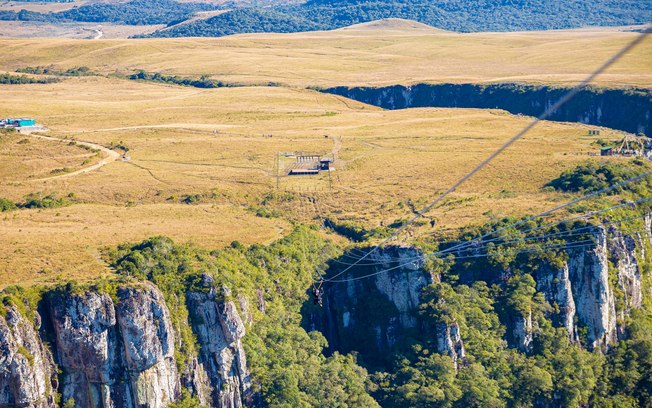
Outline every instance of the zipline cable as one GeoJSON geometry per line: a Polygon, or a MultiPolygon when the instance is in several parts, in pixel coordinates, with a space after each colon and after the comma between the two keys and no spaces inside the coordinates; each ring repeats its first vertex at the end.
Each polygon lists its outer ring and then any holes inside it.
{"type": "MultiPolygon", "coordinates": [[[[472,255],[461,257],[456,257],[455,260],[462,259],[466,259],[486,257],[491,257],[499,255],[503,255],[513,253],[517,254],[534,252],[543,250],[558,249],[571,249],[583,247],[589,247],[595,245],[595,242],[592,238],[587,240],[575,241],[570,243],[558,244],[552,244],[545,246],[540,246],[522,249],[516,249],[509,251],[493,254],[484,254],[472,255]]],[[[415,264],[413,261],[365,275],[347,279],[335,280],[329,280],[329,282],[336,283],[343,283],[365,279],[371,277],[397,269],[401,269],[411,264],[415,264]]],[[[641,229],[633,229],[628,232],[639,232],[644,231],[641,229]]],[[[426,257],[433,257],[431,254],[426,257]]]]}
{"type": "MultiPolygon", "coordinates": [[[[468,241],[461,242],[452,247],[437,252],[434,254],[442,254],[453,250],[470,246],[474,243],[497,233],[526,223],[535,219],[585,200],[612,190],[652,174],[651,171],[616,184],[577,199],[562,205],[508,225],[484,234],[468,241]]],[[[619,208],[630,206],[634,206],[641,203],[652,200],[652,197],[643,197],[643,198],[623,203],[617,205],[578,216],[569,218],[526,230],[518,231],[499,237],[483,241],[483,244],[498,241],[507,237],[519,234],[523,234],[534,231],[548,228],[568,222],[577,220],[589,217],[619,208]]],[[[357,263],[348,263],[337,261],[339,263],[349,265],[354,265],[357,263]]],[[[367,263],[359,265],[366,265],[381,264],[383,263],[367,263]]]]}

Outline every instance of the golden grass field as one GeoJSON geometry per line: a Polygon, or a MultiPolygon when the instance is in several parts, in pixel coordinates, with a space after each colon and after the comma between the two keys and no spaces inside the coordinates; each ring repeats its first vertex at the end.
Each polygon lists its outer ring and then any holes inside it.
{"type": "MultiPolygon", "coordinates": [[[[49,128],[48,136],[96,143],[101,145],[122,144],[129,147],[128,161],[116,160],[95,171],[66,178],[40,180],[59,168],[79,169],[102,158],[68,143],[51,142],[24,135],[0,138],[0,196],[17,201],[32,192],[74,194],[74,206],[44,210],[21,210],[0,214],[0,286],[16,283],[28,284],[62,278],[87,278],[110,272],[98,258],[101,248],[160,234],[213,249],[237,239],[244,243],[269,242],[289,231],[291,219],[314,220],[324,217],[362,222],[371,227],[411,217],[410,206],[420,208],[532,120],[500,111],[467,109],[414,109],[390,111],[302,88],[308,85],[367,84],[425,81],[488,81],[536,78],[536,82],[573,80],[587,73],[634,34],[617,32],[566,32],[465,35],[427,31],[422,27],[387,30],[361,27],[329,33],[244,36],[220,39],[192,39],[109,41],[41,40],[0,40],[8,56],[0,62],[0,70],[9,71],[28,65],[88,66],[104,72],[142,68],[186,75],[208,73],[219,79],[257,82],[281,80],[290,86],[200,89],[101,77],[72,78],[48,85],[0,85],[0,116],[31,116],[49,128]],[[338,155],[331,177],[332,190],[326,177],[281,177],[277,194],[276,161],[278,152],[303,151],[338,155]],[[264,205],[281,213],[281,218],[258,218],[254,211],[264,205]],[[199,204],[182,204],[183,196],[201,193],[199,204]],[[580,59],[551,58],[553,47],[566,44],[559,53],[580,59]],[[454,69],[466,63],[470,70],[454,69]]],[[[418,234],[485,222],[493,216],[534,214],[569,198],[541,190],[545,183],[597,151],[586,125],[546,122],[541,124],[427,216],[439,222],[434,230],[424,226],[418,234]]],[[[649,87],[652,67],[649,41],[613,68],[601,83],[623,85],[630,83],[649,87]]],[[[621,133],[602,128],[602,139],[620,139],[621,133]]]]}
{"type": "MultiPolygon", "coordinates": [[[[0,40],[3,53],[0,69],[10,71],[29,65],[88,66],[105,73],[118,71],[130,73],[137,69],[192,76],[207,74],[221,80],[254,84],[271,81],[291,86],[378,85],[402,83],[434,82],[475,83],[517,81],[540,83],[570,84],[580,81],[637,34],[606,29],[515,33],[485,33],[463,34],[442,31],[424,26],[412,27],[400,21],[385,24],[372,30],[366,25],[327,32],[287,34],[239,35],[221,38],[147,39],[141,40],[79,41],[68,39],[20,39],[0,40]]],[[[598,84],[611,86],[634,85],[649,87],[652,83],[651,53],[652,39],[648,40],[597,80],[598,84]]]]}

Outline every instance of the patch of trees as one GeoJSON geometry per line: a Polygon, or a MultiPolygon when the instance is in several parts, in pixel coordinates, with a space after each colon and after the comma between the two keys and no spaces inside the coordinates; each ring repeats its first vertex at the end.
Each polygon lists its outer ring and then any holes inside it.
{"type": "MultiPolygon", "coordinates": [[[[154,281],[164,293],[172,314],[187,319],[183,298],[187,290],[206,290],[199,285],[201,273],[211,273],[217,287],[227,286],[235,293],[264,302],[265,312],[253,309],[253,325],[244,340],[254,388],[269,406],[337,406],[432,407],[512,406],[525,407],[542,405],[569,406],[649,406],[652,402],[651,386],[652,370],[652,301],[646,298],[643,308],[625,319],[625,338],[604,355],[570,342],[566,329],[553,323],[549,315],[555,309],[536,288],[535,280],[527,271],[528,266],[545,261],[552,265],[563,260],[563,251],[545,250],[524,255],[503,254],[486,260],[454,263],[450,260],[439,263],[442,281],[426,287],[422,294],[418,317],[423,329],[417,335],[397,344],[390,354],[380,357],[388,364],[374,367],[370,373],[357,362],[355,354],[324,356],[326,341],[319,332],[308,332],[301,327],[300,307],[307,301],[306,290],[313,274],[325,271],[325,262],[341,253],[335,246],[307,228],[298,226],[290,235],[269,246],[255,245],[247,247],[235,242],[222,250],[208,251],[187,245],[177,245],[165,237],[154,238],[134,245],[125,245],[110,253],[112,263],[120,275],[154,281]],[[451,357],[437,353],[436,325],[454,323],[459,325],[467,356],[456,366],[451,357]],[[514,316],[530,314],[533,321],[533,348],[528,354],[508,345],[510,322],[514,316]],[[491,272],[499,269],[510,273],[507,277],[491,272]]],[[[506,219],[497,223],[464,231],[460,239],[467,239],[512,222],[506,219]]],[[[184,343],[195,344],[190,326],[174,323],[178,330],[188,330],[181,337],[184,343]]],[[[588,224],[558,227],[545,233],[554,233],[588,224]]],[[[541,225],[533,221],[520,227],[524,230],[541,225]]],[[[183,353],[196,352],[193,348],[182,347],[183,353]]],[[[649,273],[649,258],[642,261],[649,273]]],[[[526,240],[510,245],[518,249],[526,240]]]]}
{"type": "Polygon", "coordinates": [[[96,2],[55,13],[41,13],[22,10],[18,12],[10,11],[0,11],[0,20],[37,21],[54,23],[75,21],[82,22],[110,22],[120,24],[136,25],[167,24],[180,18],[187,19],[193,12],[215,10],[215,6],[205,3],[194,3],[178,2],[171,0],[133,0],[125,3],[112,3],[96,2]]]}
{"type": "Polygon", "coordinates": [[[17,209],[16,205],[13,201],[3,198],[0,197],[0,212],[6,212],[11,211],[17,209]]]}
{"type": "Polygon", "coordinates": [[[29,66],[28,67],[20,68],[15,71],[18,73],[23,73],[39,75],[69,76],[71,77],[88,76],[95,76],[99,74],[93,72],[89,67],[83,66],[75,67],[65,70],[63,70],[52,65],[49,66],[37,66],[33,67],[29,66]]]}
{"type": "Polygon", "coordinates": [[[6,85],[29,84],[45,84],[58,82],[61,81],[57,78],[38,78],[32,77],[25,75],[14,75],[4,73],[6,74],[0,74],[0,84],[6,85]]]}
{"type": "Polygon", "coordinates": [[[385,238],[391,235],[393,229],[386,227],[368,228],[361,223],[350,221],[340,221],[328,219],[324,219],[324,225],[339,234],[354,242],[361,242],[375,238],[385,238]]]}
{"type": "Polygon", "coordinates": [[[172,21],[177,20],[182,16],[188,16],[197,11],[206,11],[215,9],[215,7],[206,3],[183,3],[170,0],[133,0],[127,3],[93,3],[55,14],[61,19],[84,22],[111,22],[120,24],[137,25],[166,24],[172,21]]]}
{"type": "Polygon", "coordinates": [[[149,81],[165,83],[184,86],[190,86],[200,88],[211,88],[232,87],[243,86],[238,84],[230,83],[212,79],[207,76],[202,76],[198,79],[183,77],[166,75],[159,73],[148,73],[142,70],[129,76],[128,79],[133,80],[149,81]]]}
{"type": "MultiPolygon", "coordinates": [[[[652,166],[640,159],[635,159],[627,162],[619,161],[613,161],[601,162],[591,161],[564,172],[557,178],[549,182],[546,186],[559,191],[568,192],[584,192],[588,193],[598,191],[652,171],[652,166]]],[[[648,196],[652,191],[652,174],[633,182],[622,186],[608,192],[608,194],[619,194],[625,191],[631,192],[641,196],[648,196]]]]}
{"type": "Polygon", "coordinates": [[[24,201],[16,203],[5,198],[0,197],[0,212],[7,212],[21,208],[36,209],[41,209],[58,208],[68,206],[72,204],[72,200],[74,197],[74,193],[70,193],[65,197],[58,196],[57,194],[30,193],[24,197],[24,201]]]}
{"type": "MultiPolygon", "coordinates": [[[[397,0],[390,1],[348,0],[315,0],[302,4],[260,8],[237,8],[206,20],[199,20],[155,32],[150,36],[161,37],[205,36],[221,36],[239,33],[272,32],[295,32],[337,28],[384,18],[399,18],[410,19],[444,29],[464,32],[485,31],[507,31],[556,29],[591,26],[642,24],[652,19],[652,3],[635,0],[613,0],[608,2],[593,0],[518,0],[489,2],[484,0],[419,0],[415,1],[397,0]]],[[[185,21],[193,12],[213,10],[217,7],[204,3],[181,3],[171,0],[133,0],[126,3],[93,3],[56,13],[42,13],[26,11],[0,11],[0,20],[42,21],[53,22],[73,21],[90,22],[109,22],[134,25],[151,24],[165,24],[169,26],[185,21]]]]}
{"type": "MultiPolygon", "coordinates": [[[[500,407],[563,406],[649,406],[652,402],[651,384],[652,364],[652,301],[646,298],[642,309],[632,311],[631,316],[624,319],[624,339],[614,346],[605,354],[589,351],[580,326],[580,345],[571,343],[565,328],[554,322],[551,316],[560,305],[547,303],[531,274],[534,265],[549,265],[556,269],[567,257],[562,249],[550,249],[549,244],[559,242],[559,236],[537,241],[523,231],[542,226],[542,221],[531,221],[515,229],[506,230],[503,234],[514,234],[487,247],[486,251],[495,255],[489,258],[465,259],[464,254],[458,262],[452,257],[435,265],[442,281],[426,287],[422,293],[419,316],[422,329],[417,337],[404,340],[386,360],[387,366],[370,375],[372,394],[383,407],[457,407],[482,406],[500,407]],[[437,354],[436,326],[442,324],[451,325],[458,324],[467,354],[456,370],[451,356],[437,354]],[[514,317],[531,315],[533,328],[532,350],[525,354],[509,344],[514,317]],[[533,252],[517,254],[512,249],[534,248],[533,252]]],[[[491,225],[469,228],[459,237],[463,242],[516,221],[505,219],[491,225]]],[[[559,225],[549,230],[539,230],[533,235],[556,234],[591,226],[583,221],[570,225],[559,225]]],[[[639,257],[643,271],[650,272],[650,254],[639,257]]],[[[583,234],[561,240],[568,242],[587,239],[591,234],[583,234]]],[[[630,212],[621,216],[632,216],[630,212]]]]}
{"type": "Polygon", "coordinates": [[[217,37],[240,33],[276,32],[285,33],[315,30],[325,28],[320,24],[312,21],[298,14],[291,11],[286,12],[266,9],[245,8],[231,11],[208,19],[195,21],[163,30],[159,30],[148,37],[217,37]]]}

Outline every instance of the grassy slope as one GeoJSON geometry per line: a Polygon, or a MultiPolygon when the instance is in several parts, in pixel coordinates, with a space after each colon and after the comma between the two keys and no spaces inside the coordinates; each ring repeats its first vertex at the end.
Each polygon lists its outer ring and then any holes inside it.
{"type": "MultiPolygon", "coordinates": [[[[521,81],[537,83],[574,83],[598,66],[637,34],[607,30],[586,30],[516,33],[491,33],[463,34],[434,32],[422,29],[394,30],[370,30],[364,28],[284,35],[242,35],[217,39],[176,39],[122,40],[85,42],[62,39],[24,39],[0,40],[0,46],[5,50],[0,69],[11,70],[28,65],[58,64],[66,67],[85,65],[107,72],[141,69],[186,75],[209,74],[221,80],[254,83],[273,81],[293,86],[374,85],[424,82],[478,82],[521,81]]],[[[652,86],[652,67],[650,54],[651,38],[635,52],[629,55],[597,80],[602,85],[625,85],[652,86]]]]}

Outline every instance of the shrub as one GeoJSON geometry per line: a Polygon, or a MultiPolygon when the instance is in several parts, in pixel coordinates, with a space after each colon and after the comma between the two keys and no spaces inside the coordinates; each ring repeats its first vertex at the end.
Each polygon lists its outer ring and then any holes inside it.
{"type": "Polygon", "coordinates": [[[31,193],[25,197],[25,202],[19,206],[26,208],[32,209],[36,208],[41,209],[53,208],[57,208],[67,206],[71,204],[71,203],[67,198],[59,197],[55,194],[51,194],[43,196],[41,193],[31,193]]]}
{"type": "Polygon", "coordinates": [[[9,200],[2,198],[0,198],[0,212],[4,212],[8,211],[15,210],[17,207],[15,203],[9,200]]]}
{"type": "Polygon", "coordinates": [[[194,194],[190,195],[186,195],[181,201],[182,203],[187,204],[196,204],[200,202],[203,198],[204,197],[200,194],[194,194]]]}

